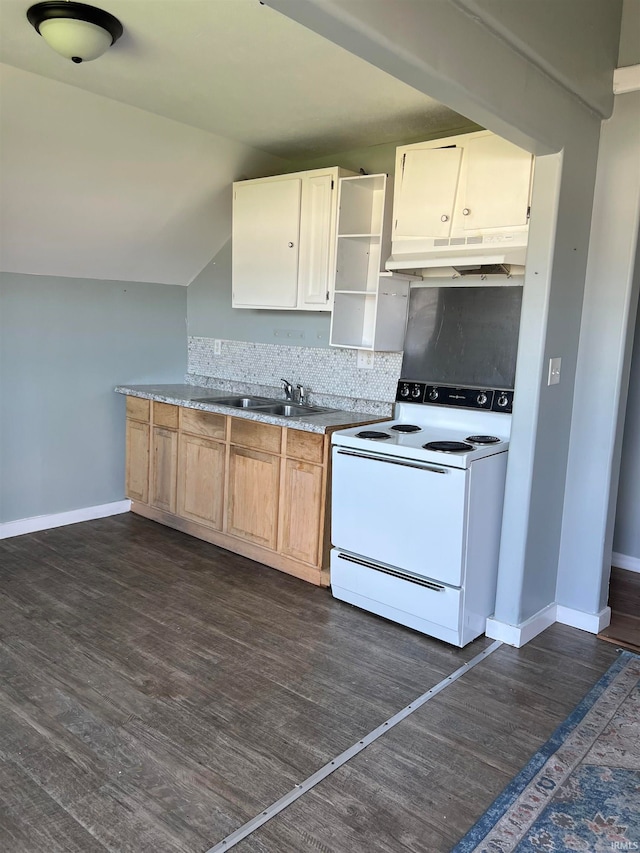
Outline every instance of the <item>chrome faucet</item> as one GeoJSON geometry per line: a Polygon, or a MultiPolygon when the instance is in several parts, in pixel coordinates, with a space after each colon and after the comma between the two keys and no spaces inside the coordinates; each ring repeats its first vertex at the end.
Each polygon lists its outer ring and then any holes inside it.
{"type": "Polygon", "coordinates": [[[297,384],[297,401],[299,404],[304,405],[306,401],[306,389],[301,384],[297,384]]]}
{"type": "Polygon", "coordinates": [[[281,379],[282,384],[283,383],[285,395],[285,399],[288,401],[293,401],[293,386],[289,381],[285,379],[281,379]]]}

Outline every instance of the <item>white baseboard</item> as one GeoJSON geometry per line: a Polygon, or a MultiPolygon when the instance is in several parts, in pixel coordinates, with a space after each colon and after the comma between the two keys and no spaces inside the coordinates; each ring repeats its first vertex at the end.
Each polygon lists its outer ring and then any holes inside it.
{"type": "Polygon", "coordinates": [[[21,519],[0,524],[0,539],[8,538],[85,521],[128,512],[132,503],[128,499],[107,504],[83,508],[66,512],[21,519]]]}
{"type": "Polygon", "coordinates": [[[500,640],[509,645],[520,648],[551,625],[556,621],[556,603],[549,605],[519,625],[512,625],[499,621],[492,617],[487,618],[486,629],[486,636],[493,639],[500,640]]]}
{"type": "Polygon", "coordinates": [[[640,558],[630,556],[614,552],[611,557],[612,566],[634,572],[640,573],[640,558]]]}
{"type": "Polygon", "coordinates": [[[599,613],[593,614],[570,608],[561,605],[557,605],[557,611],[556,618],[557,622],[595,634],[599,633],[610,624],[611,616],[611,610],[608,606],[602,609],[599,613]]]}

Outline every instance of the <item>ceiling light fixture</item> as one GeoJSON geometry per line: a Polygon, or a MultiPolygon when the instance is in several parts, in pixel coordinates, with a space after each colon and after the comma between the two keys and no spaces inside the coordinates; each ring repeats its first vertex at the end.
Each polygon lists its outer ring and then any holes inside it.
{"type": "Polygon", "coordinates": [[[50,0],[32,5],[27,12],[27,18],[36,30],[55,51],[76,63],[92,60],[103,54],[123,34],[123,27],[119,20],[109,13],[85,3],[50,0]]]}

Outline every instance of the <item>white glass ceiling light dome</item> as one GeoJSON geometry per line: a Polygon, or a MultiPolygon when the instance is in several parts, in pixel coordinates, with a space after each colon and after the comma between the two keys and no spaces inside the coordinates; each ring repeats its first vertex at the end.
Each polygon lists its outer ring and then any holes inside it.
{"type": "Polygon", "coordinates": [[[76,63],[92,60],[103,54],[123,34],[123,28],[119,20],[109,13],[92,6],[81,3],[54,0],[36,4],[28,9],[27,18],[36,30],[55,51],[76,63]]]}

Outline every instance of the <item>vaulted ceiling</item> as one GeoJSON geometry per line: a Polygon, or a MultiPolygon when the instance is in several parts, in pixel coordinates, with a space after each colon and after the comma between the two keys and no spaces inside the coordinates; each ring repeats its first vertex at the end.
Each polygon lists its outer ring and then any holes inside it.
{"type": "Polygon", "coordinates": [[[245,144],[284,158],[312,157],[341,150],[420,136],[433,127],[434,131],[459,127],[463,120],[449,109],[256,0],[106,0],[102,6],[122,21],[125,34],[101,59],[77,66],[54,53],[34,31],[25,16],[29,0],[1,0],[0,61],[245,144]]]}
{"type": "Polygon", "coordinates": [[[0,0],[0,58],[2,74],[0,201],[3,270],[17,273],[188,285],[231,236],[231,182],[237,179],[304,168],[305,160],[345,150],[452,131],[469,124],[462,116],[256,0],[105,0],[101,5],[122,21],[124,36],[98,60],[77,65],[54,53],[26,20],[30,0],[0,0]]]}

